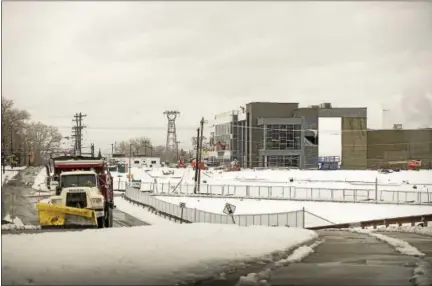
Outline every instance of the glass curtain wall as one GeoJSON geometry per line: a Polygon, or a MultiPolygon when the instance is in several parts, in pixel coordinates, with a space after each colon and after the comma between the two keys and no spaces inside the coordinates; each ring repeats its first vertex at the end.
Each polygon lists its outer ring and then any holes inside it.
{"type": "Polygon", "coordinates": [[[265,149],[270,150],[301,150],[301,125],[266,125],[265,138],[266,136],[266,144],[265,149]]]}
{"type": "Polygon", "coordinates": [[[216,125],[215,128],[215,132],[214,139],[215,143],[220,142],[224,144],[225,144],[226,147],[225,150],[231,150],[230,142],[231,136],[231,123],[225,123],[227,124],[216,125]]]}
{"type": "Polygon", "coordinates": [[[284,155],[282,156],[267,156],[267,167],[299,167],[300,163],[300,156],[298,155],[284,155]]]}

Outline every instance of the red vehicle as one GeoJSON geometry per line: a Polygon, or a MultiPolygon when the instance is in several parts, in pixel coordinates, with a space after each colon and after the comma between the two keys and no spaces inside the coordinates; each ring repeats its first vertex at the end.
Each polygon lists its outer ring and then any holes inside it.
{"type": "Polygon", "coordinates": [[[177,167],[180,168],[186,168],[186,164],[185,164],[184,160],[179,160],[177,163],[177,167]]]}
{"type": "Polygon", "coordinates": [[[60,157],[52,158],[52,165],[47,167],[48,175],[52,179],[47,185],[55,188],[55,196],[50,197],[52,204],[66,207],[93,210],[97,219],[97,228],[112,227],[113,223],[113,210],[114,206],[112,177],[108,169],[107,162],[103,159],[79,156],[78,157],[66,156],[60,157]],[[50,167],[52,168],[50,173],[50,167]]]}
{"type": "MultiPolygon", "coordinates": [[[[201,161],[199,164],[199,169],[203,170],[205,169],[205,165],[204,162],[201,161]]],[[[196,161],[195,159],[191,161],[192,168],[194,168],[195,170],[197,163],[196,165],[196,161]]]]}
{"type": "Polygon", "coordinates": [[[422,164],[422,162],[420,161],[415,160],[411,160],[408,164],[408,169],[411,170],[419,170],[421,168],[422,164]]]}

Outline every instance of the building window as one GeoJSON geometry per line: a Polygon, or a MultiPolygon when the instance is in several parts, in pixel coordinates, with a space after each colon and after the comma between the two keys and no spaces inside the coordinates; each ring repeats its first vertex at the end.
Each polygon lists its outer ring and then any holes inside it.
{"type": "Polygon", "coordinates": [[[216,142],[220,142],[224,144],[226,148],[224,149],[229,150],[231,149],[230,143],[231,141],[232,128],[231,123],[225,123],[227,124],[223,124],[217,125],[215,126],[214,141],[216,142]]]}
{"type": "Polygon", "coordinates": [[[265,149],[270,150],[297,150],[301,149],[301,125],[295,124],[297,125],[292,125],[266,125],[265,133],[264,135],[266,139],[266,144],[265,149]]]}
{"type": "Polygon", "coordinates": [[[298,168],[300,165],[300,156],[298,155],[285,155],[281,156],[267,156],[267,167],[294,167],[298,168]]]}

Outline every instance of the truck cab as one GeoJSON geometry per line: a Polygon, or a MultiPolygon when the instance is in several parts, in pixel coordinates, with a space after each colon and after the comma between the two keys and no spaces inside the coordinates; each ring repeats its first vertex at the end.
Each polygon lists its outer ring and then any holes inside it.
{"type": "Polygon", "coordinates": [[[55,196],[51,197],[51,203],[54,204],[70,207],[91,209],[96,211],[97,217],[104,217],[104,208],[105,200],[100,190],[97,174],[93,171],[72,171],[68,172],[64,172],[60,174],[57,187],[56,185],[56,191],[55,196]]]}

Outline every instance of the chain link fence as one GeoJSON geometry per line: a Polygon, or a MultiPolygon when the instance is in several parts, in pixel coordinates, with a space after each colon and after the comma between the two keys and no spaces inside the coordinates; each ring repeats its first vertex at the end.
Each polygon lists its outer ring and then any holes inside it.
{"type": "Polygon", "coordinates": [[[177,184],[169,183],[143,183],[140,190],[149,191],[161,196],[165,195],[202,196],[216,197],[247,198],[277,199],[292,200],[322,201],[331,202],[370,203],[396,204],[417,205],[432,205],[432,191],[416,190],[418,191],[378,189],[373,185],[368,189],[344,188],[346,189],[326,188],[309,188],[292,186],[236,185],[225,185],[201,184],[199,193],[194,194],[194,184],[177,184]]]}
{"type": "MultiPolygon", "coordinates": [[[[179,205],[166,202],[156,198],[152,195],[133,188],[126,188],[125,197],[146,206],[151,207],[160,212],[162,212],[178,218],[183,218],[183,220],[193,223],[205,223],[228,224],[233,224],[232,217],[227,215],[214,213],[209,212],[187,207],[183,208],[183,216],[182,213],[182,209],[179,205]]],[[[260,214],[240,215],[235,215],[233,216],[235,223],[241,226],[259,225],[266,226],[278,226],[301,227],[303,228],[305,224],[305,210],[302,210],[288,212],[260,214]]]]}

